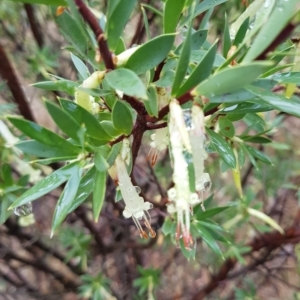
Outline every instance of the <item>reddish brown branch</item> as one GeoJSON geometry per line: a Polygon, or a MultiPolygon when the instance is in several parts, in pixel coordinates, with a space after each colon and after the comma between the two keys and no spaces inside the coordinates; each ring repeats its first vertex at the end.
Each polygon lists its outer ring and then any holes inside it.
{"type": "Polygon", "coordinates": [[[255,59],[258,60],[264,60],[267,58],[267,54],[271,51],[273,51],[276,47],[289,38],[296,26],[294,24],[290,23],[286,25],[286,26],[279,34],[269,46],[255,59]]]}
{"type": "MultiPolygon", "coordinates": [[[[251,254],[264,248],[268,249],[271,251],[276,249],[282,245],[287,244],[295,244],[300,242],[300,227],[298,223],[287,229],[283,235],[278,232],[273,232],[264,234],[256,238],[251,242],[247,245],[251,248],[250,252],[246,253],[245,255],[251,254]]],[[[200,290],[193,296],[192,300],[202,300],[219,286],[221,282],[227,279],[230,271],[236,266],[237,260],[233,258],[228,258],[221,267],[218,273],[212,276],[210,280],[207,285],[200,290]]]]}
{"type": "Polygon", "coordinates": [[[105,39],[104,34],[100,26],[98,21],[91,11],[89,9],[82,0],[75,0],[75,4],[76,4],[83,18],[89,25],[94,33],[95,36],[98,43],[100,53],[105,65],[107,69],[113,70],[115,67],[112,59],[112,55],[108,47],[108,45],[105,39]]]}
{"type": "Polygon", "coordinates": [[[38,21],[35,15],[34,8],[32,5],[28,4],[24,4],[24,6],[27,16],[33,35],[39,46],[39,48],[43,48],[44,44],[44,41],[42,32],[42,28],[38,22],[38,21]]]}
{"type": "Polygon", "coordinates": [[[12,94],[20,112],[26,120],[34,121],[34,117],[31,110],[25,94],[22,88],[15,72],[4,49],[0,43],[0,58],[1,56],[0,73],[1,77],[5,80],[12,94]]]}

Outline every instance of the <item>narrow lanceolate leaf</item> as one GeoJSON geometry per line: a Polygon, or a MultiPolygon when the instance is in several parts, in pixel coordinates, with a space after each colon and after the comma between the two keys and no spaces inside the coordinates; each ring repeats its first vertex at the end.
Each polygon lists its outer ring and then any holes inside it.
{"type": "Polygon", "coordinates": [[[54,91],[59,91],[67,93],[73,96],[75,91],[75,89],[78,85],[77,83],[72,81],[66,80],[57,80],[55,81],[43,81],[36,83],[32,84],[31,86],[41,89],[45,90],[54,91]]]}
{"type": "MultiPolygon", "coordinates": [[[[24,153],[32,155],[39,157],[50,158],[77,157],[77,153],[74,157],[74,153],[62,148],[63,147],[55,146],[51,146],[32,140],[29,141],[23,141],[16,144],[15,146],[19,149],[24,153]]],[[[62,159],[58,161],[63,161],[66,159],[62,159]]]]}
{"type": "Polygon", "coordinates": [[[167,0],[165,5],[164,16],[164,25],[163,23],[164,29],[164,33],[173,33],[176,29],[177,24],[186,1],[184,0],[175,0],[177,1],[171,0],[167,0]]]}
{"type": "Polygon", "coordinates": [[[186,81],[180,88],[176,96],[180,96],[186,92],[193,88],[208,77],[211,73],[215,58],[217,47],[217,41],[206,53],[202,60],[199,63],[192,73],[186,81]]]}
{"type": "Polygon", "coordinates": [[[248,153],[252,154],[251,155],[259,160],[260,160],[265,163],[268,164],[272,165],[272,163],[269,157],[264,153],[255,148],[252,147],[248,145],[244,145],[244,146],[248,153]]]}
{"type": "Polygon", "coordinates": [[[103,205],[105,197],[106,187],[106,172],[104,171],[105,172],[96,171],[95,183],[94,187],[93,198],[93,212],[94,220],[97,222],[103,205]]]}
{"type": "Polygon", "coordinates": [[[133,126],[133,120],[131,112],[127,105],[125,104],[121,101],[116,101],[113,108],[112,113],[112,119],[114,127],[119,131],[127,135],[131,133],[133,126]]]}
{"type": "Polygon", "coordinates": [[[17,128],[22,132],[31,138],[43,144],[56,147],[60,147],[69,152],[69,154],[78,154],[81,150],[58,135],[39,125],[33,122],[24,119],[13,117],[9,117],[8,120],[17,128]]]}
{"type": "Polygon", "coordinates": [[[61,108],[57,105],[51,102],[47,101],[45,101],[45,103],[47,110],[58,127],[65,133],[76,141],[80,141],[79,140],[78,132],[80,131],[81,127],[79,123],[77,123],[75,119],[61,108]]]}
{"type": "Polygon", "coordinates": [[[238,46],[239,46],[239,44],[243,42],[245,36],[249,27],[249,18],[247,18],[242,24],[237,33],[234,40],[233,45],[238,46]]]}
{"type": "Polygon", "coordinates": [[[241,65],[230,68],[225,69],[220,71],[201,83],[191,92],[195,95],[215,96],[235,91],[240,89],[251,83],[272,66],[272,62],[257,62],[245,65],[241,65]],[[247,74],[247,76],[244,75],[247,74]]]}
{"type": "Polygon", "coordinates": [[[68,214],[75,210],[78,206],[84,202],[92,192],[94,188],[95,179],[96,173],[96,169],[94,165],[91,169],[89,169],[87,173],[82,177],[75,197],[71,204],[69,206],[68,214]]]}
{"type": "Polygon", "coordinates": [[[109,165],[101,152],[101,151],[98,150],[95,154],[94,159],[96,169],[100,172],[102,172],[106,171],[109,167],[109,165]]]}
{"type": "Polygon", "coordinates": [[[28,190],[15,201],[10,207],[10,209],[20,206],[37,199],[52,191],[70,178],[75,170],[79,167],[77,166],[78,162],[74,162],[52,173],[40,181],[35,185],[28,190]]]}
{"type": "Polygon", "coordinates": [[[115,1],[109,1],[109,7],[107,17],[107,23],[105,28],[109,46],[114,51],[117,46],[119,41],[119,37],[121,36],[127,22],[134,8],[137,1],[135,0],[125,0],[127,1],[119,0],[115,1]]]}
{"type": "Polygon", "coordinates": [[[249,62],[257,58],[273,41],[282,31],[291,18],[298,12],[297,7],[296,7],[300,0],[278,0],[266,24],[262,28],[256,37],[248,52],[243,60],[245,62],[249,62]]]}
{"type": "Polygon", "coordinates": [[[157,37],[146,43],[140,47],[131,55],[126,64],[125,67],[133,71],[138,74],[141,74],[155,67],[167,57],[167,55],[171,49],[174,41],[175,35],[173,34],[162,35],[157,37]]]}
{"type": "Polygon", "coordinates": [[[236,168],[236,158],[232,149],[228,142],[223,139],[220,135],[211,130],[207,128],[206,130],[211,139],[211,141],[215,149],[219,154],[226,164],[230,166],[232,168],[236,168]]]}
{"type": "Polygon", "coordinates": [[[86,134],[91,137],[95,139],[100,140],[109,141],[111,138],[107,133],[102,127],[98,120],[89,112],[74,102],[65,99],[59,98],[60,103],[63,109],[73,117],[80,125],[84,125],[86,128],[86,134]]]}
{"type": "Polygon", "coordinates": [[[278,110],[295,116],[300,117],[300,103],[292,98],[288,99],[281,95],[267,91],[261,88],[257,87],[251,85],[251,86],[246,87],[246,91],[247,90],[257,96],[265,102],[273,107],[278,110]]]}
{"type": "Polygon", "coordinates": [[[263,221],[273,228],[278,231],[282,234],[284,234],[284,231],[282,227],[274,220],[264,213],[260,211],[256,210],[252,208],[247,208],[247,212],[251,215],[263,221]]]}
{"type": "Polygon", "coordinates": [[[226,59],[229,49],[230,51],[231,44],[231,40],[229,32],[229,28],[227,15],[225,14],[224,22],[225,22],[224,26],[223,43],[223,55],[226,59]]]}
{"type": "Polygon", "coordinates": [[[75,55],[71,53],[71,58],[76,69],[83,79],[87,79],[90,75],[90,73],[87,67],[83,61],[75,55]]]}
{"type": "Polygon", "coordinates": [[[176,69],[175,73],[175,77],[173,82],[171,94],[175,96],[178,91],[183,80],[186,74],[187,69],[189,64],[191,49],[191,33],[192,25],[190,25],[186,36],[184,44],[182,48],[176,69]]]}
{"type": "Polygon", "coordinates": [[[157,117],[158,115],[158,110],[159,106],[157,94],[155,86],[151,85],[150,85],[148,89],[148,100],[146,101],[144,101],[145,107],[149,115],[157,117]]]}
{"type": "Polygon", "coordinates": [[[181,26],[189,22],[190,20],[204,12],[212,8],[225,2],[227,2],[227,0],[205,0],[196,6],[196,9],[194,15],[192,15],[185,19],[181,22],[180,21],[180,26],[181,26]]]}
{"type": "Polygon", "coordinates": [[[122,68],[118,69],[117,69],[110,72],[106,75],[106,80],[110,87],[116,90],[122,91],[124,94],[135,97],[143,99],[147,99],[147,96],[146,89],[141,79],[132,71],[127,69],[122,68]]]}
{"type": "MultiPolygon", "coordinates": [[[[77,21],[66,11],[55,19],[58,25],[64,36],[67,40],[78,52],[82,57],[87,57],[87,53],[89,53],[90,49],[89,50],[90,42],[89,37],[83,31],[80,27],[77,21]]],[[[91,57],[95,54],[94,53],[88,56],[91,57]]]]}
{"type": "Polygon", "coordinates": [[[222,207],[217,207],[209,209],[203,212],[201,209],[201,211],[199,210],[196,214],[196,219],[198,220],[202,220],[213,217],[214,216],[222,212],[230,207],[231,206],[220,206],[222,207]]]}
{"type": "Polygon", "coordinates": [[[222,251],[221,250],[219,246],[208,230],[201,224],[197,222],[196,225],[196,227],[200,235],[205,243],[217,254],[223,257],[222,251]]]}
{"type": "Polygon", "coordinates": [[[73,201],[77,193],[78,188],[80,183],[82,173],[82,169],[80,165],[76,164],[73,169],[72,174],[65,187],[57,203],[53,217],[52,226],[52,232],[51,236],[53,233],[63,221],[68,214],[69,211],[72,206],[73,201]]]}

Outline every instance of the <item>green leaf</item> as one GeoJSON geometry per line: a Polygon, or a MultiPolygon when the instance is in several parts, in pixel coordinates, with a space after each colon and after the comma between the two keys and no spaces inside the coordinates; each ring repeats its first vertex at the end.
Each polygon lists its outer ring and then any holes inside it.
{"type": "Polygon", "coordinates": [[[65,187],[59,199],[54,212],[52,224],[52,231],[51,235],[52,237],[53,233],[63,221],[68,214],[70,209],[72,206],[73,201],[77,193],[78,188],[80,183],[82,173],[82,169],[80,165],[76,164],[72,170],[72,174],[65,187]]]}
{"type": "Polygon", "coordinates": [[[211,141],[216,150],[227,165],[229,165],[232,169],[236,168],[236,158],[232,149],[230,145],[218,134],[211,130],[207,128],[206,131],[210,137],[211,139],[211,141]]]}
{"type": "Polygon", "coordinates": [[[133,126],[133,120],[131,112],[129,108],[123,102],[118,100],[119,101],[116,101],[113,107],[112,114],[112,121],[115,128],[126,135],[128,135],[131,133],[133,126]]]}
{"type": "Polygon", "coordinates": [[[180,26],[182,26],[187,23],[191,20],[195,18],[195,17],[208,10],[215,7],[216,6],[225,2],[227,2],[227,0],[205,0],[196,6],[196,8],[195,13],[189,16],[181,22],[180,21],[180,26]]]}
{"type": "Polygon", "coordinates": [[[65,99],[59,98],[59,101],[63,109],[73,117],[80,125],[84,125],[86,128],[86,134],[91,137],[98,140],[105,141],[109,141],[111,138],[108,134],[103,128],[97,119],[89,112],[74,102],[65,99]]]}
{"type": "Polygon", "coordinates": [[[44,81],[32,84],[31,86],[41,89],[46,90],[52,91],[56,91],[65,92],[74,97],[75,89],[78,85],[77,83],[72,81],[66,80],[57,80],[55,81],[44,81]]]}
{"type": "Polygon", "coordinates": [[[148,89],[148,100],[144,102],[145,107],[149,115],[152,116],[158,117],[158,114],[159,106],[157,94],[155,86],[151,85],[150,85],[148,89]]]}
{"type": "Polygon", "coordinates": [[[243,102],[254,99],[255,97],[255,95],[245,89],[241,89],[236,91],[227,93],[217,96],[210,97],[210,103],[238,103],[243,102]]]}
{"type": "Polygon", "coordinates": [[[160,79],[154,82],[153,83],[158,87],[167,87],[171,86],[174,80],[175,76],[175,71],[171,70],[167,70],[160,75],[160,79]]]}
{"type": "Polygon", "coordinates": [[[217,41],[206,53],[202,60],[199,63],[192,73],[185,82],[180,88],[177,94],[177,96],[181,96],[182,95],[186,92],[193,88],[198,84],[207,78],[211,73],[216,54],[217,48],[217,41]]]}
{"type": "Polygon", "coordinates": [[[252,143],[259,143],[261,144],[270,143],[273,141],[270,139],[265,137],[257,136],[244,136],[246,137],[241,137],[244,141],[252,143]]]}
{"type": "Polygon", "coordinates": [[[110,87],[116,90],[120,90],[121,91],[125,94],[131,96],[144,99],[147,99],[147,96],[146,89],[142,81],[135,73],[130,70],[122,68],[118,69],[117,69],[110,72],[106,75],[106,80],[110,87]]]}
{"type": "Polygon", "coordinates": [[[43,196],[56,188],[66,181],[71,177],[73,173],[78,167],[78,161],[73,163],[69,164],[62,168],[52,173],[44,178],[18,198],[16,199],[9,209],[13,209],[14,208],[35,200],[43,196]]]}
{"type": "Polygon", "coordinates": [[[16,144],[15,146],[23,152],[27,154],[34,155],[38,157],[57,158],[63,158],[59,161],[65,161],[64,157],[75,157],[69,151],[60,147],[51,146],[40,143],[36,141],[31,140],[29,141],[23,141],[16,144]]]}
{"type": "Polygon", "coordinates": [[[55,6],[66,6],[66,1],[62,0],[10,0],[8,1],[14,2],[18,2],[32,4],[41,4],[55,6]]]}
{"type": "Polygon", "coordinates": [[[79,23],[66,11],[64,13],[57,17],[56,16],[56,21],[60,29],[64,36],[67,40],[76,50],[80,55],[80,56],[88,58],[93,61],[95,56],[95,52],[91,46],[90,43],[90,39],[85,33],[82,29],[79,23]]]}
{"type": "Polygon", "coordinates": [[[94,165],[92,168],[88,170],[86,174],[82,177],[75,197],[71,204],[69,206],[68,214],[74,211],[79,205],[83,203],[92,192],[94,188],[94,185],[96,173],[96,168],[94,165]]]}
{"type": "Polygon", "coordinates": [[[162,231],[164,235],[172,234],[173,227],[174,223],[170,217],[166,217],[164,223],[162,227],[162,231]]]}
{"type": "Polygon", "coordinates": [[[65,133],[76,141],[80,142],[78,134],[79,130],[80,131],[81,127],[75,120],[75,119],[71,117],[71,115],[66,112],[57,105],[49,101],[45,101],[45,103],[47,110],[58,127],[65,133]]]}
{"type": "Polygon", "coordinates": [[[186,74],[189,63],[191,50],[191,36],[192,22],[188,30],[179,58],[175,73],[175,77],[172,85],[172,89],[171,93],[174,97],[178,91],[183,80],[186,74]]]}
{"type": "Polygon", "coordinates": [[[265,102],[273,107],[278,110],[295,116],[300,117],[300,103],[292,98],[288,99],[281,95],[267,91],[261,88],[257,87],[251,85],[246,88],[247,90],[257,96],[265,102]]]}
{"type": "Polygon", "coordinates": [[[197,221],[196,225],[195,225],[198,231],[198,232],[202,238],[205,243],[218,255],[222,257],[223,257],[222,251],[221,250],[219,246],[215,240],[211,235],[209,231],[202,225],[198,222],[197,221]]]}
{"type": "Polygon", "coordinates": [[[168,34],[159,36],[144,44],[140,47],[131,55],[126,64],[125,67],[133,71],[138,74],[141,74],[155,67],[167,57],[167,55],[171,49],[174,41],[175,35],[173,34],[168,34]]]}
{"type": "Polygon", "coordinates": [[[226,137],[231,138],[235,135],[235,129],[231,121],[229,121],[227,117],[219,117],[219,125],[221,133],[226,137]]]}
{"type": "Polygon", "coordinates": [[[114,144],[111,149],[107,158],[107,163],[108,161],[109,166],[112,166],[114,163],[117,157],[120,152],[122,145],[122,143],[116,143],[118,144],[114,144]]]}
{"type": "Polygon", "coordinates": [[[292,83],[299,84],[300,80],[300,72],[290,72],[286,73],[282,73],[276,74],[273,76],[272,75],[272,80],[276,80],[279,83],[292,83]]]}
{"type": "Polygon", "coordinates": [[[195,11],[194,17],[197,16],[202,13],[216,6],[225,2],[227,2],[227,0],[205,0],[198,4],[195,11]]]}
{"type": "Polygon", "coordinates": [[[223,42],[223,56],[226,58],[231,46],[231,40],[229,30],[227,14],[225,14],[225,18],[224,20],[225,24],[224,25],[223,42]]]}
{"type": "Polygon", "coordinates": [[[99,150],[95,153],[94,160],[94,161],[97,171],[102,172],[106,171],[109,167],[109,166],[102,153],[101,154],[101,150],[99,150]]]}
{"type": "Polygon", "coordinates": [[[198,96],[203,95],[210,97],[211,96],[215,96],[231,92],[238,90],[251,83],[258,77],[273,65],[269,62],[255,62],[247,65],[242,65],[236,66],[222,70],[206,80],[201,83],[193,90],[193,94],[198,96]],[[247,76],[244,75],[247,74],[247,76]]]}
{"type": "Polygon", "coordinates": [[[71,52],[71,58],[75,67],[80,75],[81,75],[83,79],[87,79],[90,75],[90,73],[87,67],[83,61],[79,58],[73,54],[71,52]]]}
{"type": "Polygon", "coordinates": [[[61,137],[45,128],[33,122],[25,120],[20,118],[12,117],[8,117],[8,120],[17,128],[22,132],[33,139],[43,144],[55,147],[60,147],[68,152],[68,154],[80,154],[80,149],[70,143],[61,137]]]}
{"type": "Polygon", "coordinates": [[[296,7],[300,0],[289,0],[287,1],[283,0],[279,0],[271,14],[268,19],[267,22],[262,28],[256,37],[245,57],[243,60],[245,62],[250,62],[257,58],[273,41],[282,31],[293,15],[295,15],[298,11],[296,7]]]}
{"type": "Polygon", "coordinates": [[[268,111],[272,110],[272,107],[269,105],[262,103],[260,103],[256,98],[254,103],[252,103],[246,102],[230,106],[224,108],[219,110],[220,113],[233,114],[239,114],[251,113],[268,111]]]}
{"type": "Polygon", "coordinates": [[[148,19],[147,14],[143,6],[141,6],[141,9],[143,17],[144,25],[146,33],[147,40],[150,40],[151,39],[151,35],[150,30],[149,23],[148,19]]]}
{"type": "Polygon", "coordinates": [[[106,187],[106,172],[104,171],[105,172],[96,171],[95,183],[94,187],[93,198],[93,215],[95,222],[97,222],[103,205],[105,197],[106,187]]]}
{"type": "Polygon", "coordinates": [[[234,45],[238,47],[240,43],[242,43],[249,27],[249,25],[250,17],[246,18],[240,27],[235,37],[233,44],[234,45]]]}
{"type": "Polygon", "coordinates": [[[231,207],[229,206],[220,206],[222,207],[217,207],[209,209],[203,212],[202,210],[198,210],[195,216],[197,220],[203,220],[208,218],[210,219],[214,216],[220,213],[229,208],[231,207]]]}
{"type": "Polygon", "coordinates": [[[191,49],[194,50],[199,50],[202,45],[205,41],[207,37],[207,30],[202,30],[202,29],[193,33],[191,37],[191,49]]]}
{"type": "Polygon", "coordinates": [[[171,0],[167,0],[165,4],[164,15],[164,21],[163,23],[164,33],[171,33],[175,32],[177,24],[186,1],[184,0],[175,0],[177,1],[171,0]]]}
{"type": "Polygon", "coordinates": [[[122,133],[117,130],[116,129],[113,125],[112,121],[105,120],[101,122],[101,124],[104,129],[110,136],[115,137],[122,135],[120,134],[122,133]]]}
{"type": "Polygon", "coordinates": [[[108,1],[113,3],[109,5],[109,9],[108,10],[106,28],[105,27],[109,47],[114,51],[117,46],[119,41],[119,37],[121,36],[127,22],[134,8],[137,1],[135,0],[125,0],[127,1],[120,0],[115,1],[108,1]]]}
{"type": "Polygon", "coordinates": [[[54,163],[64,161],[68,161],[73,160],[77,158],[77,156],[66,156],[64,157],[53,157],[42,159],[37,159],[30,162],[32,163],[36,163],[44,165],[48,165],[54,163]]]}
{"type": "Polygon", "coordinates": [[[246,150],[248,150],[246,151],[255,157],[259,160],[260,160],[265,163],[268,164],[272,165],[272,163],[269,157],[264,153],[255,148],[252,147],[248,145],[244,145],[246,150]]]}

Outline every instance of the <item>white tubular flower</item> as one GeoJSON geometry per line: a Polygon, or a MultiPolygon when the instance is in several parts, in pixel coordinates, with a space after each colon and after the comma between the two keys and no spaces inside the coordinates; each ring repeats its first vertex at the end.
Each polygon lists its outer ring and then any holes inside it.
{"type": "Polygon", "coordinates": [[[151,135],[151,139],[150,146],[151,148],[147,157],[147,159],[151,160],[151,164],[153,167],[155,163],[156,163],[159,152],[165,150],[168,146],[169,142],[168,133],[168,128],[160,128],[162,129],[157,129],[156,132],[151,135]],[[153,152],[154,150],[154,154],[153,152]]]}
{"type": "Polygon", "coordinates": [[[139,196],[137,188],[139,188],[134,186],[133,185],[127,171],[124,159],[122,159],[121,155],[118,155],[116,162],[118,177],[118,182],[121,193],[126,206],[123,212],[124,218],[130,218],[131,216],[135,224],[139,231],[141,238],[148,238],[147,233],[143,229],[141,225],[139,220],[144,219],[144,224],[149,230],[149,235],[152,239],[157,235],[151,226],[151,218],[148,210],[152,208],[153,206],[150,202],[145,202],[143,198],[139,196]]]}
{"type": "MultiPolygon", "coordinates": [[[[94,101],[94,97],[91,96],[86,92],[80,90],[76,90],[75,95],[75,102],[90,112],[94,114],[96,114],[99,110],[99,105],[94,101]]],[[[79,87],[91,89],[96,88],[97,88],[104,78],[105,76],[105,71],[95,71],[91,76],[84,80],[81,86],[79,87]]]]}
{"type": "Polygon", "coordinates": [[[177,131],[179,134],[178,138],[181,139],[182,142],[184,146],[188,152],[191,152],[191,146],[188,131],[186,127],[183,115],[183,111],[182,111],[181,107],[177,101],[178,100],[173,99],[170,103],[169,105],[170,109],[170,121],[175,124],[176,124],[177,131]]]}
{"type": "Polygon", "coordinates": [[[200,195],[201,206],[204,211],[205,209],[203,203],[203,192],[209,190],[211,186],[211,182],[210,177],[208,173],[204,173],[204,160],[208,157],[204,146],[205,140],[205,132],[204,115],[202,109],[195,103],[192,108],[192,126],[190,132],[189,130],[192,151],[194,168],[195,172],[195,186],[196,190],[200,195]]]}
{"type": "Polygon", "coordinates": [[[184,244],[187,249],[190,249],[193,244],[193,240],[190,231],[190,212],[191,206],[195,201],[195,195],[190,192],[188,172],[188,167],[183,154],[184,148],[190,149],[189,138],[183,118],[183,113],[176,100],[170,103],[170,118],[169,129],[171,148],[174,162],[173,165],[173,179],[175,186],[168,191],[168,198],[175,203],[168,206],[168,210],[170,213],[177,212],[177,227],[176,240],[178,240],[182,234],[184,244]]]}

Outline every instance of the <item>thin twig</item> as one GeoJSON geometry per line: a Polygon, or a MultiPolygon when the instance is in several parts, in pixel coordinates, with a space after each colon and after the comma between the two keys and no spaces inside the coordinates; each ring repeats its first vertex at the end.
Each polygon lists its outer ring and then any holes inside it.
{"type": "Polygon", "coordinates": [[[6,82],[12,94],[20,112],[26,120],[34,121],[34,117],[29,105],[29,103],[25,94],[18,79],[14,69],[11,64],[9,59],[4,49],[0,43],[0,55],[1,59],[0,70],[0,74],[2,77],[6,82]]]}
{"type": "Polygon", "coordinates": [[[75,0],[75,4],[76,4],[83,18],[89,25],[94,33],[95,36],[98,43],[100,53],[105,65],[108,70],[113,70],[115,67],[112,59],[112,55],[109,49],[103,32],[100,26],[98,21],[91,11],[89,9],[82,0],[75,0]]]}

